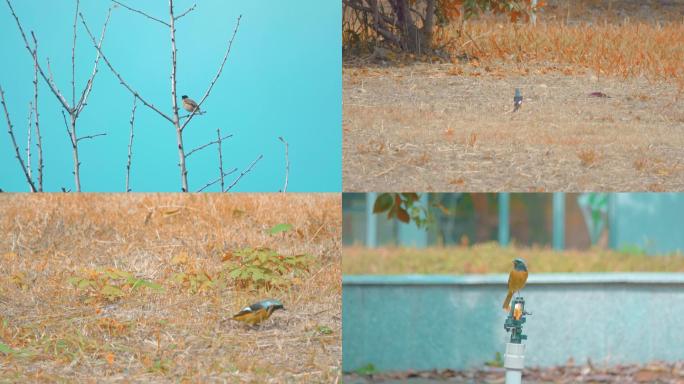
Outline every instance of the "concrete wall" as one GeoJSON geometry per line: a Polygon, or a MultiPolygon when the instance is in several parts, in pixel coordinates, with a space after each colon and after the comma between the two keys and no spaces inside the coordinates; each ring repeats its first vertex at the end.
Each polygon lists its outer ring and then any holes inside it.
{"type": "MultiPolygon", "coordinates": [[[[507,275],[430,276],[418,275],[394,276],[343,276],[343,371],[348,372],[371,363],[380,371],[441,369],[446,368],[459,369],[481,365],[503,350],[509,337],[502,327],[507,313],[501,308],[506,292],[507,275]]],[[[532,312],[523,331],[530,337],[527,341],[526,366],[547,366],[563,364],[571,357],[580,365],[590,358],[594,364],[641,363],[654,360],[676,361],[684,358],[684,274],[650,273],[615,274],[533,274],[523,292],[527,311],[532,312]]]]}

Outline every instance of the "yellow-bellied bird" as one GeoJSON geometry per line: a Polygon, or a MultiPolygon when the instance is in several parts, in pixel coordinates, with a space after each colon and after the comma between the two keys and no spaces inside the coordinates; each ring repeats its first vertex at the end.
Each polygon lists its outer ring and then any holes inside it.
{"type": "Polygon", "coordinates": [[[182,107],[187,111],[191,113],[194,112],[197,114],[201,114],[202,113],[199,108],[199,106],[194,100],[190,98],[186,95],[182,95],[182,107]]]}
{"type": "Polygon", "coordinates": [[[271,316],[273,312],[279,309],[285,309],[283,305],[280,301],[273,299],[267,299],[250,305],[244,308],[232,317],[234,320],[246,323],[247,324],[254,325],[258,324],[267,319],[271,316]]]}
{"type": "Polygon", "coordinates": [[[513,268],[510,272],[508,282],[508,291],[507,295],[503,304],[503,309],[510,311],[510,304],[512,297],[514,293],[519,291],[525,286],[528,276],[528,272],[527,267],[524,260],[517,257],[513,262],[513,268]]]}

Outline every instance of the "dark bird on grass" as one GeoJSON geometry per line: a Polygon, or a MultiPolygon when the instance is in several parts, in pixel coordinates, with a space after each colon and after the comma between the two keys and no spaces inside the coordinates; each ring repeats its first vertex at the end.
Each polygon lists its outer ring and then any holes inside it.
{"type": "Polygon", "coordinates": [[[201,114],[203,113],[200,109],[198,104],[192,99],[187,96],[188,95],[183,95],[182,98],[182,107],[187,111],[191,113],[194,112],[197,114],[201,114]]]}
{"type": "Polygon", "coordinates": [[[281,309],[286,310],[280,301],[273,299],[266,299],[250,305],[244,308],[232,317],[233,320],[239,321],[251,325],[256,325],[268,319],[274,311],[281,309]]]}
{"type": "Polygon", "coordinates": [[[521,92],[519,88],[516,88],[515,90],[514,103],[514,107],[513,112],[515,112],[521,107],[523,99],[521,92]]]}
{"type": "Polygon", "coordinates": [[[528,276],[528,272],[527,267],[524,260],[517,257],[513,262],[513,269],[509,272],[508,287],[508,292],[503,304],[503,309],[510,311],[510,304],[512,297],[514,293],[519,291],[525,286],[528,276]]]}

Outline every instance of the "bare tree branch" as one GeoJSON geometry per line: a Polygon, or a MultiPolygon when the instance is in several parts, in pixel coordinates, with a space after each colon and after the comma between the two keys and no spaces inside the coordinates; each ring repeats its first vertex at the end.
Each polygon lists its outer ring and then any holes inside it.
{"type": "Polygon", "coordinates": [[[177,94],[177,84],[176,80],[177,72],[177,51],[175,37],[175,24],[173,0],[169,0],[170,29],[171,49],[172,62],[171,73],[171,93],[172,103],[173,123],[176,130],[177,146],[179,161],[178,163],[181,175],[181,180],[182,192],[189,192],[188,188],[186,158],[184,150],[182,128],[179,121],[177,94]]]}
{"type": "Polygon", "coordinates": [[[75,51],[76,45],[77,29],[76,31],[79,10],[80,0],[76,0],[76,7],[74,16],[73,29],[72,53],[72,82],[71,80],[72,88],[72,100],[71,105],[75,107],[76,103],[75,98],[75,51]]]}
{"type": "Polygon", "coordinates": [[[137,91],[130,86],[114,68],[102,51],[100,47],[98,47],[97,42],[95,38],[90,30],[82,13],[79,14],[79,15],[84,26],[95,47],[105,62],[112,72],[118,79],[123,86],[134,96],[138,98],[146,106],[156,112],[164,118],[172,123],[173,123],[173,119],[169,116],[160,110],[152,104],[146,101],[137,91]]]}
{"type": "Polygon", "coordinates": [[[68,136],[70,140],[72,146],[72,150],[73,164],[74,169],[72,172],[75,178],[76,191],[80,193],[80,178],[79,173],[80,163],[78,153],[78,140],[75,128],[76,117],[74,114],[70,114],[70,120],[71,124],[68,123],[66,117],[64,110],[62,110],[62,113],[68,136]]]}
{"type": "Polygon", "coordinates": [[[224,177],[234,173],[237,172],[237,168],[234,168],[228,172],[222,173],[222,176],[204,185],[204,186],[197,190],[198,193],[203,191],[207,188],[220,182],[224,177]]]}
{"type": "Polygon", "coordinates": [[[230,134],[223,137],[219,137],[217,140],[211,141],[207,143],[197,147],[193,149],[186,154],[186,159],[192,154],[209,146],[213,144],[219,144],[223,141],[233,136],[233,134],[230,134]]]}
{"type": "Polygon", "coordinates": [[[174,17],[175,20],[177,20],[193,11],[196,7],[196,4],[193,4],[190,8],[179,15],[174,17]]]}
{"type": "MultiPolygon", "coordinates": [[[[237,19],[236,25],[231,38],[229,41],[226,52],[224,56],[220,66],[215,76],[211,82],[207,90],[199,102],[196,110],[200,110],[200,108],[203,103],[208,97],[213,87],[220,76],[230,53],[234,39],[238,30],[240,25],[240,21],[242,16],[240,15],[237,19]]],[[[184,122],[181,128],[182,131],[197,113],[193,111],[190,116],[184,122]]]]}
{"type": "Polygon", "coordinates": [[[221,133],[220,128],[217,128],[217,141],[219,165],[220,184],[221,190],[222,191],[223,191],[225,186],[224,176],[223,165],[222,150],[222,146],[221,133]]]}
{"type": "Polygon", "coordinates": [[[75,141],[71,140],[71,130],[69,128],[69,123],[67,123],[66,119],[66,115],[63,110],[62,112],[62,118],[64,118],[64,126],[67,130],[67,135],[69,136],[69,140],[71,141],[71,145],[73,146],[75,141]]]}
{"type": "Polygon", "coordinates": [[[223,192],[227,192],[231,189],[239,182],[241,178],[251,171],[257,162],[263,158],[263,154],[260,154],[248,167],[247,169],[242,172],[241,173],[223,192]]]}
{"type": "Polygon", "coordinates": [[[32,192],[36,192],[37,189],[27,170],[26,166],[21,156],[20,151],[15,138],[13,130],[13,126],[11,122],[9,112],[8,112],[2,87],[0,87],[0,103],[2,104],[5,114],[6,119],[8,126],[8,132],[16,154],[16,157],[18,160],[32,192]]]}
{"type": "Polygon", "coordinates": [[[289,169],[290,167],[288,149],[289,151],[289,145],[285,139],[282,136],[277,138],[285,145],[285,160],[286,164],[285,175],[284,188],[283,186],[282,192],[287,192],[288,181],[289,177],[289,169]]]}
{"type": "MultiPolygon", "coordinates": [[[[60,102],[65,109],[72,110],[67,101],[57,88],[53,81],[49,79],[43,70],[35,56],[38,52],[31,50],[28,40],[18,17],[15,12],[9,0],[5,0],[15,20],[18,27],[26,48],[29,52],[34,58],[36,64],[41,75],[60,102]]],[[[35,43],[36,41],[35,36],[32,31],[32,36],[35,43]]]]}
{"type": "Polygon", "coordinates": [[[115,0],[110,0],[113,2],[133,12],[137,13],[157,22],[161,23],[166,26],[170,28],[170,25],[164,21],[156,18],[144,12],[130,7],[120,2],[115,0]]]}
{"type": "Polygon", "coordinates": [[[34,102],[33,104],[35,116],[36,142],[38,153],[38,191],[43,192],[43,172],[44,166],[43,162],[42,139],[40,131],[39,122],[38,95],[38,69],[37,54],[38,46],[37,41],[34,41],[34,52],[33,56],[34,60],[34,76],[33,80],[34,90],[34,102]]]}
{"type": "Polygon", "coordinates": [[[33,179],[32,175],[31,160],[31,135],[32,125],[33,107],[32,102],[29,102],[29,109],[27,129],[27,145],[26,150],[27,162],[27,166],[28,174],[29,178],[33,179]]]}
{"type": "Polygon", "coordinates": [[[134,96],[132,109],[130,121],[130,132],[128,148],[128,158],[126,168],[126,183],[125,187],[127,193],[131,192],[130,183],[130,175],[132,156],[132,149],[134,134],[134,127],[135,113],[137,105],[136,102],[138,98],[134,96]]]}
{"type": "Polygon", "coordinates": [[[73,147],[74,144],[75,146],[75,142],[73,140],[69,126],[68,121],[67,123],[66,115],[64,111],[62,111],[63,118],[66,130],[67,130],[68,137],[69,137],[73,147]]]}
{"type": "Polygon", "coordinates": [[[77,138],[77,142],[86,139],[92,139],[101,136],[105,136],[108,134],[105,132],[101,133],[100,133],[92,135],[88,135],[77,138]]]}
{"type": "MultiPolygon", "coordinates": [[[[33,40],[35,49],[31,49],[25,32],[18,17],[11,4],[10,0],[6,0],[7,3],[18,27],[27,49],[34,59],[34,66],[41,75],[48,85],[50,89],[60,102],[65,111],[69,112],[71,124],[67,128],[72,145],[74,164],[74,169],[73,171],[76,191],[81,192],[80,181],[80,163],[78,159],[78,141],[85,138],[89,138],[100,136],[102,134],[86,136],[79,139],[76,132],[76,123],[79,115],[86,104],[86,100],[92,89],[92,87],[97,70],[100,54],[100,49],[104,39],[106,28],[110,18],[111,8],[110,9],[102,31],[99,45],[95,44],[98,51],[96,58],[93,72],[82,92],[81,97],[76,103],[75,64],[75,56],[77,33],[77,24],[80,13],[80,0],[76,0],[76,7],[74,15],[72,42],[72,55],[71,59],[72,63],[72,77],[71,81],[72,95],[71,105],[69,103],[56,85],[50,66],[49,57],[47,60],[47,75],[40,65],[37,50],[38,42],[35,33],[31,30],[31,35],[33,40]]],[[[42,190],[42,174],[43,170],[42,155],[42,145],[39,130],[38,122],[36,122],[39,150],[39,182],[41,192],[42,190]]],[[[37,117],[37,81],[34,80],[35,106],[37,117]]]]}
{"type": "MultiPolygon", "coordinates": [[[[87,99],[91,93],[95,77],[98,72],[98,66],[101,56],[100,51],[98,48],[97,52],[92,74],[88,80],[83,90],[80,98],[78,102],[75,107],[77,114],[79,114],[87,104],[87,99]]],[[[112,8],[110,7],[107,14],[103,27],[98,45],[98,47],[101,48],[105,37],[106,31],[112,12],[112,8]]]]}

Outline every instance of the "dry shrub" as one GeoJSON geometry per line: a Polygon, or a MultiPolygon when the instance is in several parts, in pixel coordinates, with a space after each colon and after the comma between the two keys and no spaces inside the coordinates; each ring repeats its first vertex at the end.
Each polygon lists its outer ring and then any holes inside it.
{"type": "MultiPolygon", "coordinates": [[[[457,27],[453,27],[452,38],[453,55],[461,54],[460,50],[465,49],[468,54],[477,57],[482,64],[492,66],[501,61],[513,61],[525,66],[539,66],[563,72],[569,69],[564,65],[570,65],[576,69],[588,69],[598,76],[610,75],[623,78],[644,76],[652,80],[675,80],[681,88],[684,84],[684,43],[684,23],[670,23],[661,25],[639,22],[613,24],[579,23],[575,25],[567,25],[560,21],[539,22],[537,26],[527,25],[512,25],[500,22],[491,18],[486,18],[468,24],[469,34],[478,44],[469,43],[470,37],[458,33],[457,27]]],[[[519,75],[528,73],[525,67],[520,67],[519,75]]]]}

